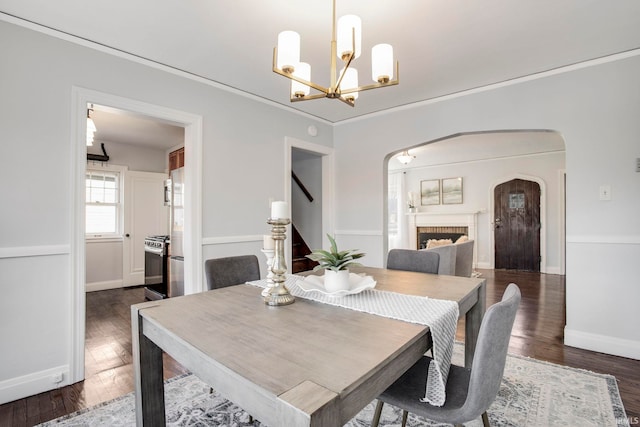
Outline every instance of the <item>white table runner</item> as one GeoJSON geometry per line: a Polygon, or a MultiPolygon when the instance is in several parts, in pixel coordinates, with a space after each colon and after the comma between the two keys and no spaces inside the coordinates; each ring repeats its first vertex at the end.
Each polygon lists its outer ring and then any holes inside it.
{"type": "MultiPolygon", "coordinates": [[[[449,371],[459,312],[458,304],[454,301],[442,300],[377,290],[373,289],[364,291],[358,294],[339,297],[333,297],[317,292],[305,292],[296,284],[300,280],[304,280],[303,276],[287,275],[285,283],[291,294],[297,297],[399,320],[429,326],[433,341],[433,360],[430,364],[425,393],[423,401],[435,406],[442,406],[446,400],[445,387],[449,371]]],[[[267,279],[249,282],[253,286],[267,287],[267,279]]]]}

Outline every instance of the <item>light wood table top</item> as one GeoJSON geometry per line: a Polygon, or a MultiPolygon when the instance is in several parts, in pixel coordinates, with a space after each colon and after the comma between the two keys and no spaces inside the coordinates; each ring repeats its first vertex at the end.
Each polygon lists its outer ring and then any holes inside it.
{"type": "MultiPolygon", "coordinates": [[[[277,426],[342,426],[420,358],[428,346],[428,327],[297,298],[294,304],[278,307],[266,306],[260,294],[261,288],[250,285],[239,285],[193,295],[139,304],[132,307],[134,358],[136,374],[136,408],[139,425],[164,425],[164,403],[162,391],[162,349],[201,379],[266,425],[277,426]]],[[[372,275],[377,281],[377,289],[458,301],[462,314],[484,310],[484,280],[432,275],[381,269],[361,268],[356,270],[372,275]]]]}

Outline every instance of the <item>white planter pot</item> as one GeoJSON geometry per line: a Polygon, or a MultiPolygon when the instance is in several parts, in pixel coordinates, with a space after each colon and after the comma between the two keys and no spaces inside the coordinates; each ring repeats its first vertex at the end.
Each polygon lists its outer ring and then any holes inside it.
{"type": "Polygon", "coordinates": [[[349,270],[343,270],[337,271],[329,270],[325,270],[324,279],[324,284],[326,292],[335,292],[350,289],[349,274],[349,270]]]}

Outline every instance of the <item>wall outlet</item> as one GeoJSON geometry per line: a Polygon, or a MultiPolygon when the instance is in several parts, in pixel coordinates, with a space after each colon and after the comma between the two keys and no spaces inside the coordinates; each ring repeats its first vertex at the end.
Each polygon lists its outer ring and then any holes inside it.
{"type": "Polygon", "coordinates": [[[63,373],[56,373],[51,376],[51,379],[52,383],[57,384],[62,382],[63,380],[63,373]]]}
{"type": "Polygon", "coordinates": [[[636,172],[640,172],[640,158],[636,158],[636,172]]]}
{"type": "Polygon", "coordinates": [[[611,186],[609,185],[601,185],[599,189],[599,198],[600,200],[607,201],[611,200],[611,186]]]}

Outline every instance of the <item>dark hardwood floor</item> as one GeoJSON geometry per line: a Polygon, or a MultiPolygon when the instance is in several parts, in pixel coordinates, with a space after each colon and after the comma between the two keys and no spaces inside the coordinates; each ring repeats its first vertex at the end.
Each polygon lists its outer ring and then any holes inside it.
{"type": "MultiPolygon", "coordinates": [[[[5,404],[0,406],[0,425],[13,427],[30,426],[127,394],[133,390],[133,376],[130,325],[130,305],[144,301],[143,288],[129,288],[87,293],[86,353],[86,379],[79,383],[5,404]]],[[[621,396],[632,425],[637,424],[640,416],[640,361],[567,347],[562,344],[565,321],[564,299],[565,295],[564,276],[519,272],[480,270],[487,281],[487,306],[500,299],[507,284],[513,282],[520,286],[523,298],[515,323],[509,352],[559,364],[613,375],[617,378],[621,396]]],[[[187,372],[180,365],[165,355],[165,379],[187,372]]],[[[460,322],[457,339],[463,340],[464,326],[460,322]]]]}

